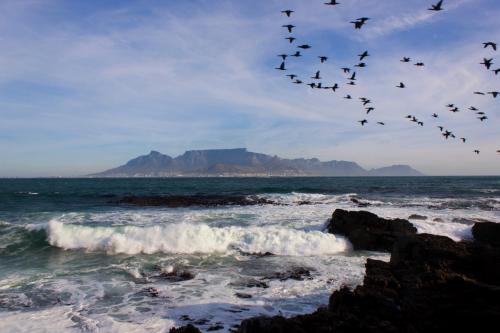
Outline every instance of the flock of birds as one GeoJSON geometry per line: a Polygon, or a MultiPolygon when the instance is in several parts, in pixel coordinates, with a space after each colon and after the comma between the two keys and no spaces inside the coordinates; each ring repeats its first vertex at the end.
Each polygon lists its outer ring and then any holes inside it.
{"type": "MultiPolygon", "coordinates": [[[[341,87],[338,83],[328,86],[322,83],[321,71],[317,70],[310,78],[312,82],[306,83],[295,74],[287,74],[293,84],[301,85],[304,84],[308,86],[312,89],[318,89],[331,90],[335,92],[341,87]]],[[[344,67],[340,68],[342,73],[346,75],[347,85],[356,86],[357,76],[356,68],[363,68],[367,67],[366,58],[370,57],[369,51],[364,51],[358,55],[359,61],[353,68],[349,67],[344,67]]],[[[295,52],[291,54],[281,54],[277,55],[283,60],[276,70],[287,71],[286,64],[287,59],[292,57],[297,58],[304,56],[300,53],[313,47],[308,44],[299,44],[295,52]]],[[[500,73],[500,68],[492,69],[494,58],[484,58],[480,65],[484,66],[486,70],[490,71],[497,75],[500,73]]],[[[296,27],[290,23],[282,26],[290,35],[285,38],[290,44],[294,44],[298,39],[292,35],[296,27]]],[[[360,97],[359,99],[366,113],[369,114],[375,110],[371,100],[365,97],[360,97]]],[[[476,107],[470,106],[467,110],[475,113],[477,119],[483,122],[488,119],[487,115],[476,107]]],[[[357,29],[362,29],[371,18],[366,17],[362,17],[350,22],[357,29]]],[[[451,130],[446,129],[442,126],[437,126],[445,140],[458,138],[457,137],[451,130]]],[[[441,0],[435,4],[432,4],[428,10],[438,12],[444,10],[443,5],[444,0],[441,0]]],[[[415,115],[407,115],[405,118],[419,126],[424,126],[424,122],[419,120],[415,115]]],[[[484,96],[490,95],[496,99],[500,93],[496,91],[485,92],[477,91],[473,94],[484,96]]],[[[484,49],[490,49],[497,52],[497,44],[491,41],[483,43],[484,49]]],[[[460,112],[460,108],[454,104],[449,104],[445,107],[452,113],[460,112]]],[[[289,18],[294,14],[293,10],[288,9],[280,12],[289,18]]],[[[318,55],[319,63],[322,64],[328,61],[328,57],[324,55],[318,55]]],[[[336,0],[323,3],[328,6],[336,6],[341,4],[336,0]]],[[[411,57],[403,57],[400,61],[403,63],[412,63],[411,57]]],[[[394,87],[406,90],[407,86],[403,81],[394,87]]],[[[425,67],[424,62],[418,61],[412,64],[417,67],[425,67]]],[[[368,122],[367,118],[357,121],[364,127],[368,122]]],[[[353,100],[353,96],[346,94],[343,99],[353,100]]],[[[464,143],[468,142],[466,137],[460,137],[459,139],[464,143]]],[[[385,122],[377,121],[376,125],[385,126],[385,122]]],[[[474,149],[473,153],[480,155],[480,149],[474,149]]],[[[433,113],[431,118],[439,118],[439,114],[433,113]]],[[[500,150],[496,151],[500,154],[500,150]]]]}

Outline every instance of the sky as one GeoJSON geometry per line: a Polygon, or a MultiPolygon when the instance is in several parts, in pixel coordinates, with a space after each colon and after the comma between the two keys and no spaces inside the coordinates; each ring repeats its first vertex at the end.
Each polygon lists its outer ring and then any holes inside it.
{"type": "Polygon", "coordinates": [[[499,91],[499,77],[479,64],[484,57],[495,58],[493,68],[500,68],[499,52],[483,48],[482,42],[500,42],[500,2],[496,0],[445,0],[443,12],[427,11],[434,0],[341,0],[339,6],[324,6],[325,0],[99,0],[0,0],[0,177],[77,176],[101,171],[123,164],[130,159],[156,150],[174,157],[187,150],[246,147],[251,151],[291,158],[299,157],[354,161],[367,168],[406,163],[429,175],[500,175],[500,97],[474,95],[473,91],[499,91]],[[306,84],[318,69],[325,84],[341,86],[336,93],[292,84],[285,74],[297,74],[306,84]],[[357,69],[357,86],[349,86],[340,68],[358,64],[357,54],[369,50],[366,68],[357,69]],[[273,69],[281,64],[278,54],[295,52],[299,44],[311,44],[302,58],[287,60],[287,73],[273,69]],[[465,144],[458,140],[444,140],[437,128],[439,124],[468,140],[465,144]],[[357,97],[368,97],[376,109],[367,116],[357,97]],[[281,25],[294,24],[297,44],[290,44],[284,38],[290,35],[281,25]],[[349,22],[360,17],[372,18],[361,30],[355,30],[349,22]],[[404,55],[425,63],[423,68],[399,62],[404,55]],[[487,114],[489,120],[480,122],[468,106],[474,106],[487,114]],[[422,128],[404,118],[409,113],[425,123],[422,128]],[[462,112],[450,113],[445,106],[450,103],[456,104],[462,112]],[[295,10],[290,19],[280,12],[285,9],[295,10]],[[327,63],[319,64],[319,55],[329,56],[327,63]],[[369,122],[363,128],[357,121],[366,118],[369,122]],[[395,88],[402,81],[408,88],[395,88]],[[353,100],[343,99],[346,94],[352,95],[353,100]]]}

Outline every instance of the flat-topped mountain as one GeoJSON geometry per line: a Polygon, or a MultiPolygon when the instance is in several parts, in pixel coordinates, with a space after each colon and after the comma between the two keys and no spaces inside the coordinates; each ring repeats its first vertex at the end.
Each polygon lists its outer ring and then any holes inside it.
{"type": "Polygon", "coordinates": [[[140,156],[131,160],[124,165],[99,173],[89,176],[94,177],[157,177],[180,176],[423,176],[420,172],[406,165],[391,166],[378,169],[366,170],[354,162],[344,161],[331,161],[323,162],[315,158],[311,159],[287,159],[259,153],[249,152],[245,147],[235,149],[192,150],[174,158],[152,150],[148,155],[140,156]]]}

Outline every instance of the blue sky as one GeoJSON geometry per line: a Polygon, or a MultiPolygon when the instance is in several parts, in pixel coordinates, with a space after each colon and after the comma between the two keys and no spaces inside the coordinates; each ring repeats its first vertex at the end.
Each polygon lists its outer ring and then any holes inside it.
{"type": "Polygon", "coordinates": [[[434,0],[344,0],[340,6],[323,6],[323,0],[156,0],[75,1],[65,0],[0,0],[0,176],[77,176],[99,171],[122,164],[130,158],[155,150],[175,156],[189,149],[246,147],[254,151],[289,157],[317,157],[323,160],[352,160],[368,168],[394,164],[409,164],[428,174],[500,174],[500,117],[498,99],[473,95],[473,91],[500,90],[497,77],[479,64],[484,56],[499,59],[498,52],[481,48],[484,41],[500,41],[500,3],[496,0],[444,0],[445,11],[434,13],[426,10],[434,0]],[[277,54],[296,51],[284,38],[289,34],[280,26],[289,22],[297,26],[294,37],[313,46],[301,59],[287,63],[291,72],[307,78],[320,69],[327,84],[340,83],[341,89],[335,93],[293,85],[275,68],[280,62],[277,54]],[[358,71],[359,85],[349,88],[339,68],[357,63],[356,54],[369,50],[368,68],[358,71]],[[365,96],[372,100],[376,110],[367,117],[358,101],[348,101],[341,98],[348,93],[354,97],[365,96]],[[442,125],[469,139],[467,144],[441,139],[437,125],[442,125]],[[373,18],[361,31],[355,31],[349,21],[362,16],[373,18]],[[490,118],[482,124],[467,108],[473,104],[490,118]],[[403,55],[426,64],[424,69],[399,63],[403,55]],[[405,114],[414,114],[426,124],[422,129],[404,119],[405,114]],[[444,108],[447,103],[457,104],[463,112],[453,114],[444,108]],[[289,20],[279,12],[287,7],[296,11],[289,20]],[[331,59],[325,64],[319,65],[317,55],[327,55],[331,59]],[[365,117],[371,122],[362,129],[357,121],[365,117]],[[394,88],[401,80],[409,87],[404,90],[394,88]],[[434,111],[441,116],[437,121],[429,117],[434,111]],[[376,121],[386,121],[386,127],[375,126],[376,121]],[[473,149],[481,149],[479,157],[472,153],[473,149]]]}

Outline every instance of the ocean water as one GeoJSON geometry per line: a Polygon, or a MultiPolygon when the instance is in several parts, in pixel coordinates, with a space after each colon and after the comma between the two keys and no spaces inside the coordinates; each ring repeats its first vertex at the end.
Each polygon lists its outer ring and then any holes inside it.
{"type": "Polygon", "coordinates": [[[218,325],[223,326],[219,331],[226,332],[236,323],[251,316],[281,314],[288,316],[309,312],[326,303],[332,291],[344,285],[353,287],[362,282],[366,257],[389,260],[389,254],[352,250],[348,240],[324,232],[325,224],[335,209],[367,210],[384,217],[407,218],[413,214],[424,215],[426,220],[412,220],[418,231],[448,236],[456,240],[471,238],[471,226],[477,221],[500,221],[500,177],[409,177],[405,178],[191,178],[155,179],[0,179],[0,332],[166,332],[171,326],[192,323],[205,331],[218,325]],[[277,201],[280,205],[236,206],[211,208],[197,207],[182,208],[138,207],[116,204],[116,198],[131,195],[191,195],[195,194],[254,195],[277,201]],[[301,269],[310,272],[301,280],[283,279],[284,273],[301,269]],[[190,280],[176,280],[168,276],[173,272],[189,272],[190,280]],[[359,202],[368,206],[360,209],[359,202]],[[267,251],[275,255],[263,256],[267,251]]]}

